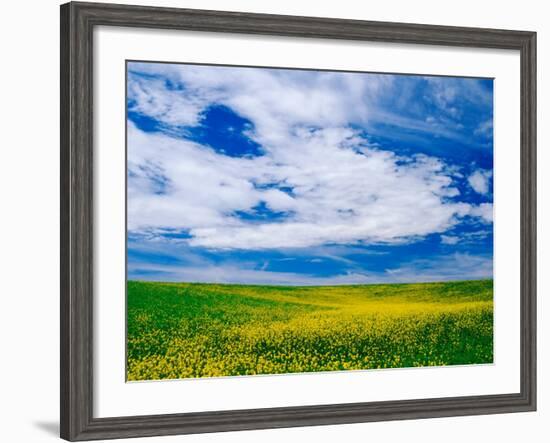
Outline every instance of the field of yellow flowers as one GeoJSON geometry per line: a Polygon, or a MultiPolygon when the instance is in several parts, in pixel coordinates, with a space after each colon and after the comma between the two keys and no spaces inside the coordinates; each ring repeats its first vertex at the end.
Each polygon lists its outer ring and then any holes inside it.
{"type": "Polygon", "coordinates": [[[129,381],[146,380],[345,370],[491,363],[493,359],[493,280],[436,283],[334,286],[307,287],[138,282],[130,280],[127,287],[127,377],[129,381]]]}

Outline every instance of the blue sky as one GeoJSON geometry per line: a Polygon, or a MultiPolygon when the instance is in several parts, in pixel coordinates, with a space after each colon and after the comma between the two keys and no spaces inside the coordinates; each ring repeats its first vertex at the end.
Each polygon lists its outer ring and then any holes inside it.
{"type": "Polygon", "coordinates": [[[485,79],[131,62],[127,63],[128,158],[128,278],[138,280],[308,285],[457,280],[493,277],[493,80],[485,79]]]}

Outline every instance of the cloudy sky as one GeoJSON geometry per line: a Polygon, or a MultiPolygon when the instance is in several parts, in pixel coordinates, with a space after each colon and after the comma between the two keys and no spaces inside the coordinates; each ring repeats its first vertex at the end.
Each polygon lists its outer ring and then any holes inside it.
{"type": "Polygon", "coordinates": [[[493,80],[481,79],[277,69],[128,62],[127,68],[128,240],[128,278],[141,280],[225,282],[276,284],[336,284],[425,281],[486,278],[492,276],[493,208],[493,80]]]}

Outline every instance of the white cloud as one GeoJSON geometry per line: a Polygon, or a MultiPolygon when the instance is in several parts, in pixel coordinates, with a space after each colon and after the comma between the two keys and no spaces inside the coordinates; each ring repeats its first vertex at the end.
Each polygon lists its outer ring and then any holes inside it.
{"type": "Polygon", "coordinates": [[[493,133],[493,123],[492,119],[487,119],[489,120],[482,121],[475,130],[474,133],[476,135],[481,135],[486,137],[490,137],[493,133]]]}
{"type": "Polygon", "coordinates": [[[483,203],[478,206],[472,207],[470,214],[475,217],[479,217],[488,224],[493,222],[493,203],[483,203]]]}
{"type": "MultiPolygon", "coordinates": [[[[363,284],[376,282],[365,274],[357,273],[349,273],[328,277],[319,277],[289,272],[273,272],[262,270],[245,269],[241,266],[229,265],[190,267],[181,267],[166,265],[147,264],[147,272],[157,272],[159,281],[175,281],[221,283],[290,285],[331,285],[354,284],[363,284]]],[[[130,274],[140,270],[139,265],[130,265],[129,270],[130,274]]]]}
{"type": "MultiPolygon", "coordinates": [[[[460,235],[442,235],[440,236],[442,244],[453,245],[460,243],[461,244],[470,244],[479,243],[479,241],[487,238],[491,233],[491,229],[481,229],[477,231],[465,232],[461,232],[460,235]]],[[[472,212],[478,213],[473,216],[480,217],[482,221],[488,224],[492,223],[492,207],[488,206],[484,207],[483,208],[477,207],[472,207],[472,212]]]]}
{"type": "Polygon", "coordinates": [[[168,64],[140,64],[132,63],[129,71],[148,75],[144,81],[139,75],[133,75],[129,84],[129,98],[136,101],[136,110],[168,124],[184,124],[188,121],[192,124],[200,118],[199,113],[212,103],[226,105],[245,118],[253,120],[256,128],[255,136],[261,138],[261,143],[277,142],[279,133],[294,125],[337,126],[365,122],[371,109],[374,98],[382,93],[383,89],[391,86],[392,80],[390,76],[379,75],[363,76],[351,73],[324,73],[318,76],[308,71],[257,69],[240,68],[218,66],[207,69],[201,66],[168,64]],[[179,89],[169,88],[163,79],[168,79],[172,84],[185,86],[179,89]]]}
{"type": "Polygon", "coordinates": [[[439,281],[445,281],[471,279],[484,279],[493,277],[493,262],[492,257],[477,256],[466,254],[455,253],[451,255],[438,257],[434,259],[422,260],[416,260],[398,268],[385,271],[391,276],[387,281],[398,282],[416,282],[439,281]]]}
{"type": "Polygon", "coordinates": [[[488,170],[477,170],[468,177],[468,182],[474,191],[481,195],[485,195],[489,193],[490,187],[489,187],[492,176],[492,171],[488,170]]]}
{"type": "Polygon", "coordinates": [[[179,94],[166,88],[166,82],[159,78],[144,78],[134,75],[130,75],[128,79],[128,99],[132,102],[128,110],[149,116],[166,124],[179,126],[196,125],[198,122],[200,113],[208,103],[208,99],[203,95],[198,93],[186,94],[179,94]]]}
{"type": "Polygon", "coordinates": [[[431,99],[438,108],[452,117],[456,117],[460,112],[456,106],[460,101],[472,103],[477,105],[482,104],[486,106],[491,106],[493,98],[492,91],[481,86],[480,82],[467,80],[467,78],[453,77],[427,77],[426,80],[431,86],[431,99]]]}
{"type": "MultiPolygon", "coordinates": [[[[335,285],[412,282],[444,281],[492,278],[493,272],[493,262],[491,257],[477,256],[459,253],[445,256],[439,256],[432,259],[417,260],[406,263],[400,267],[377,272],[363,271],[350,271],[337,275],[323,277],[289,272],[272,272],[264,270],[248,269],[242,265],[213,265],[187,266],[147,264],[146,269],[148,273],[155,272],[159,281],[176,281],[222,283],[291,285],[335,285]]],[[[129,264],[129,274],[139,275],[140,264],[129,264]]]]}
{"type": "Polygon", "coordinates": [[[454,245],[458,243],[460,241],[460,237],[454,236],[445,235],[441,235],[441,243],[449,245],[454,245]]]}
{"type": "Polygon", "coordinates": [[[400,242],[434,233],[443,233],[459,222],[460,216],[471,215],[488,220],[489,208],[448,200],[459,195],[452,181],[452,168],[429,156],[399,157],[391,152],[376,149],[357,131],[349,128],[351,124],[364,122],[377,110],[369,105],[374,97],[391,87],[391,76],[360,76],[349,74],[306,76],[297,71],[215,69],[207,70],[192,66],[146,64],[138,67],[143,72],[153,69],[184,89],[168,90],[165,81],[155,80],[131,85],[138,110],[167,124],[196,124],[202,110],[214,103],[226,105],[254,124],[248,135],[261,145],[265,155],[249,158],[239,158],[222,155],[207,147],[158,133],[144,133],[128,121],[128,230],[144,232],[167,227],[187,230],[191,233],[190,245],[218,249],[253,249],[309,247],[332,244],[400,242]],[[271,211],[288,214],[285,218],[277,222],[247,221],[235,216],[237,211],[249,211],[263,202],[271,211]],[[278,184],[294,189],[291,195],[276,188],[260,186],[278,184]],[[163,192],[159,192],[159,181],[163,183],[163,192]]]}
{"type": "MultiPolygon", "coordinates": [[[[395,242],[407,238],[445,231],[457,223],[458,217],[469,214],[473,209],[467,204],[449,202],[446,198],[457,194],[443,163],[433,158],[421,156],[405,161],[391,153],[362,147],[360,140],[348,129],[331,129],[287,135],[287,143],[275,147],[264,156],[252,158],[233,158],[222,155],[188,141],[178,140],[157,134],[146,134],[129,124],[129,167],[132,173],[129,179],[129,229],[138,231],[166,227],[191,230],[190,245],[212,248],[249,248],[253,249],[315,246],[328,243],[395,242]],[[281,222],[246,222],[235,216],[235,211],[248,211],[263,201],[271,211],[289,213],[281,222]],[[155,181],[144,172],[143,165],[151,165],[166,178],[168,191],[164,195],[153,192],[155,181]],[[256,188],[254,184],[280,183],[293,188],[292,196],[277,189],[256,188]]],[[[485,217],[485,210],[477,215],[485,217]]]]}

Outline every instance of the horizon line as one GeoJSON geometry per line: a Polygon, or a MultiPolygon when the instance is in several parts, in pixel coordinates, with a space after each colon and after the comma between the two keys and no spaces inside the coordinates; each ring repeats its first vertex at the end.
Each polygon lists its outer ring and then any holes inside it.
{"type": "Polygon", "coordinates": [[[126,284],[131,282],[144,283],[168,284],[175,285],[179,284],[198,285],[236,286],[287,287],[293,287],[297,288],[302,287],[314,288],[317,287],[368,286],[393,285],[435,284],[442,284],[466,282],[471,282],[494,281],[494,277],[489,278],[479,278],[473,279],[451,280],[428,281],[406,282],[388,282],[356,283],[329,284],[327,285],[311,284],[313,285],[303,284],[296,285],[292,284],[267,284],[255,283],[251,284],[247,283],[229,283],[225,282],[221,283],[215,282],[187,281],[167,281],[149,280],[127,279],[126,284]]]}

